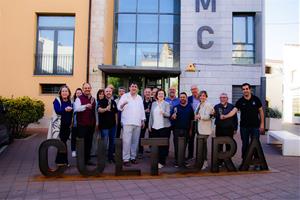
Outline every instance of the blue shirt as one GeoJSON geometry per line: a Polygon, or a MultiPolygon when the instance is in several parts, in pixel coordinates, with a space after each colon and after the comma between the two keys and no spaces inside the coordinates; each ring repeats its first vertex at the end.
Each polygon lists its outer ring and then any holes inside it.
{"type": "Polygon", "coordinates": [[[180,104],[180,102],[179,98],[174,98],[172,101],[172,99],[168,97],[164,100],[170,104],[170,109],[171,109],[175,106],[179,104],[180,104]]]}
{"type": "Polygon", "coordinates": [[[53,103],[54,105],[54,109],[57,115],[61,115],[61,124],[68,126],[70,126],[72,121],[72,119],[73,111],[69,112],[67,112],[66,113],[65,108],[69,106],[72,107],[73,107],[71,101],[67,101],[67,102],[61,100],[61,105],[57,99],[55,99],[53,103]]]}
{"type": "Polygon", "coordinates": [[[192,106],[189,104],[185,105],[187,106],[181,106],[183,105],[179,104],[175,106],[174,106],[172,110],[171,111],[171,116],[174,112],[175,107],[177,110],[177,118],[174,120],[170,120],[173,121],[173,125],[174,129],[183,129],[188,130],[190,129],[191,123],[194,119],[194,112],[192,106]]]}

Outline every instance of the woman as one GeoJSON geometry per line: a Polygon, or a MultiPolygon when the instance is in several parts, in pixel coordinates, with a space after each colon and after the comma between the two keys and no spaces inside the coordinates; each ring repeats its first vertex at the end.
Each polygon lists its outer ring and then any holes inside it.
{"type": "MultiPolygon", "coordinates": [[[[99,107],[99,102],[105,98],[105,96],[104,89],[99,89],[97,93],[96,100],[97,100],[96,103],[96,109],[99,107]]],[[[99,118],[99,114],[97,114],[96,115],[96,120],[98,123],[98,130],[101,130],[100,127],[99,120],[100,122],[99,118]]],[[[96,110],[96,114],[97,113],[98,113],[98,110],[96,110]]],[[[100,135],[100,131],[99,132],[100,135]]]]}
{"type": "MultiPolygon", "coordinates": [[[[154,97],[158,100],[152,103],[152,104],[149,121],[149,132],[150,130],[152,136],[156,138],[168,138],[169,140],[170,134],[170,130],[171,124],[169,119],[170,115],[170,107],[169,103],[164,100],[165,96],[165,91],[161,89],[159,89],[154,97]]],[[[166,159],[168,155],[169,145],[167,146],[160,146],[159,149],[159,161],[158,168],[163,168],[166,163],[166,159]]]]}
{"type": "MultiPolygon", "coordinates": [[[[65,144],[67,150],[67,145],[66,143],[70,135],[70,127],[72,122],[72,118],[73,110],[72,103],[70,98],[71,94],[70,90],[68,86],[65,85],[60,88],[59,93],[59,97],[55,99],[53,103],[56,114],[61,116],[61,122],[59,136],[60,140],[65,144]]],[[[57,153],[56,160],[56,164],[59,165],[67,165],[69,166],[67,153],[57,153]]]]}
{"type": "MultiPolygon", "coordinates": [[[[213,115],[214,111],[213,106],[212,108],[211,104],[206,101],[208,96],[206,91],[201,91],[200,94],[200,102],[197,107],[195,111],[195,120],[199,122],[197,123],[198,129],[198,134],[201,135],[206,136],[206,140],[212,133],[212,121],[211,116],[213,115]]],[[[207,168],[208,167],[207,158],[207,142],[205,142],[204,153],[204,163],[202,169],[203,170],[207,168]]]]}
{"type": "MultiPolygon", "coordinates": [[[[74,112],[73,119],[73,123],[71,137],[71,145],[72,157],[76,157],[76,144],[77,130],[78,132],[77,127],[76,112],[74,112]]],[[[74,94],[73,98],[73,102],[75,102],[76,98],[82,95],[82,90],[81,88],[77,88],[74,94]]]]}

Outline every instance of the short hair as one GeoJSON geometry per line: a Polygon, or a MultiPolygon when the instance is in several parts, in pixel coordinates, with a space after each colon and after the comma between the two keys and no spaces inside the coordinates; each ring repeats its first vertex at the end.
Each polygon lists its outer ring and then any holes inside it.
{"type": "Polygon", "coordinates": [[[164,94],[164,99],[166,96],[166,92],[162,89],[158,89],[155,95],[156,100],[158,98],[158,94],[161,90],[164,94]]]}
{"type": "Polygon", "coordinates": [[[201,92],[200,90],[199,96],[202,96],[200,95],[205,94],[206,97],[208,97],[207,91],[203,90],[201,92]]]}
{"type": "Polygon", "coordinates": [[[151,91],[151,88],[150,87],[146,87],[145,89],[144,87],[144,91],[147,89],[151,91]]]}
{"type": "Polygon", "coordinates": [[[228,99],[228,97],[227,93],[224,93],[224,92],[219,95],[222,96],[222,95],[227,97],[228,99]]]}
{"type": "Polygon", "coordinates": [[[103,90],[106,91],[108,89],[112,90],[113,92],[113,89],[112,88],[108,86],[109,87],[107,87],[103,90]]]}
{"type": "Polygon", "coordinates": [[[187,98],[187,93],[185,92],[181,92],[180,95],[185,95],[187,98]]]}
{"type": "Polygon", "coordinates": [[[61,92],[62,94],[62,89],[66,88],[68,90],[69,94],[67,98],[68,98],[69,101],[71,97],[71,92],[69,87],[67,85],[63,85],[62,87],[61,85],[59,92],[58,92],[60,99],[62,99],[61,92]]]}
{"type": "Polygon", "coordinates": [[[138,84],[136,82],[132,81],[131,83],[130,81],[129,87],[133,86],[131,85],[136,85],[138,88],[138,84]]]}
{"type": "Polygon", "coordinates": [[[199,89],[197,85],[193,84],[195,85],[191,85],[191,89],[194,88],[199,89]]]}
{"type": "Polygon", "coordinates": [[[121,89],[126,91],[126,88],[122,86],[117,89],[120,90],[121,89]]]}
{"type": "Polygon", "coordinates": [[[87,85],[86,84],[90,86],[91,88],[91,84],[87,82],[85,82],[82,84],[82,88],[85,86],[83,85],[87,85]]]}
{"type": "Polygon", "coordinates": [[[98,102],[100,100],[99,97],[99,96],[102,92],[104,96],[104,89],[99,89],[97,93],[97,94],[96,98],[98,102]]]}
{"type": "Polygon", "coordinates": [[[248,83],[243,83],[241,87],[248,86],[249,88],[250,89],[251,89],[251,85],[248,83]]]}

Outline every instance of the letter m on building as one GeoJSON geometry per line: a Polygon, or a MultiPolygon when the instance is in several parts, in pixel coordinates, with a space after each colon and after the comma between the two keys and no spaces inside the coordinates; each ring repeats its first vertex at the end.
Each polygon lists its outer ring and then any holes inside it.
{"type": "Polygon", "coordinates": [[[212,11],[212,12],[216,12],[216,0],[195,0],[196,2],[196,12],[200,12],[200,4],[201,6],[202,4],[203,10],[207,10],[208,9],[210,4],[213,4],[211,5],[212,11]]]}

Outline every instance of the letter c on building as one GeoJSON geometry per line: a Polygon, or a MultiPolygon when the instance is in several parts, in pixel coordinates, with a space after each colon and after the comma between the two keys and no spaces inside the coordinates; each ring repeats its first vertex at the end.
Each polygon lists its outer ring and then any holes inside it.
{"type": "Polygon", "coordinates": [[[197,38],[198,46],[203,49],[207,49],[211,48],[211,46],[215,43],[212,41],[207,42],[209,43],[204,44],[203,41],[202,35],[204,31],[206,31],[210,34],[214,34],[214,32],[212,28],[208,26],[203,26],[199,28],[197,32],[197,38]]]}

